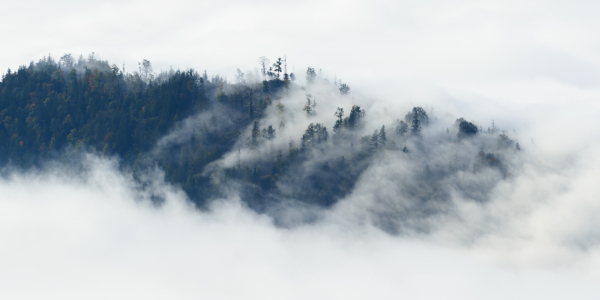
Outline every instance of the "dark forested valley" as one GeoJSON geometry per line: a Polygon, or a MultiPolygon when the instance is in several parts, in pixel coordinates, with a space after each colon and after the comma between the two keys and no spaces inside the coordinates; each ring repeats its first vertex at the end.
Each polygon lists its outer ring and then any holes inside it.
{"type": "Polygon", "coordinates": [[[129,73],[91,55],[87,58],[64,55],[57,61],[49,57],[3,74],[0,86],[0,162],[4,174],[14,169],[27,170],[43,167],[48,160],[68,161],[80,153],[92,152],[118,158],[122,168],[137,177],[148,168],[158,167],[163,170],[167,181],[181,187],[198,207],[203,208],[212,200],[236,194],[253,209],[264,212],[284,202],[329,207],[355,190],[368,191],[369,180],[390,181],[389,195],[380,190],[368,194],[376,201],[388,201],[396,197],[408,197],[418,204],[420,213],[436,212],[440,206],[426,204],[445,202],[456,189],[475,201],[486,201],[486,195],[496,184],[510,175],[516,165],[513,161],[521,146],[492,124],[485,127],[458,117],[448,121],[419,106],[407,108],[401,115],[379,117],[366,110],[367,100],[353,97],[350,86],[336,79],[330,81],[310,67],[300,75],[287,73],[285,62],[279,59],[273,64],[263,57],[259,62],[261,67],[252,81],[239,70],[234,82],[191,69],[154,73],[150,62],[144,60],[134,72],[129,73]]]}

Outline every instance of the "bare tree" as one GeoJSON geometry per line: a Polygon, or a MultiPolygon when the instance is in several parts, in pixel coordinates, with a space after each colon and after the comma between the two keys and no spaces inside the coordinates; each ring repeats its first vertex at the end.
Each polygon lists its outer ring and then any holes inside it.
{"type": "Polygon", "coordinates": [[[74,60],[71,54],[64,54],[59,61],[60,64],[64,67],[69,69],[74,67],[74,60]]]}
{"type": "Polygon", "coordinates": [[[139,63],[138,62],[140,74],[142,78],[144,81],[148,81],[153,79],[153,72],[152,67],[150,61],[143,59],[143,62],[139,63]]]}
{"type": "Polygon", "coordinates": [[[270,60],[264,56],[262,56],[258,58],[258,62],[261,67],[261,71],[264,79],[266,79],[267,69],[266,69],[269,64],[270,64],[270,60]]]}
{"type": "Polygon", "coordinates": [[[245,85],[246,82],[244,78],[244,74],[238,67],[236,75],[236,83],[239,84],[245,85]]]}

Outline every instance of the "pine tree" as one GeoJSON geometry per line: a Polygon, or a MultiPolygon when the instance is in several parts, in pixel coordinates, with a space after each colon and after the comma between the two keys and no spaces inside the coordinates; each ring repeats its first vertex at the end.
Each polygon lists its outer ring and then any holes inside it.
{"type": "Polygon", "coordinates": [[[379,132],[378,142],[380,146],[385,146],[387,142],[387,139],[385,130],[385,126],[383,125],[379,132]]]}
{"type": "Polygon", "coordinates": [[[359,106],[355,105],[354,104],[351,110],[350,115],[348,119],[348,126],[350,130],[360,129],[361,128],[363,124],[362,119],[364,116],[364,110],[361,110],[359,106]]]}
{"type": "Polygon", "coordinates": [[[421,132],[421,127],[419,119],[416,114],[415,116],[414,114],[411,127],[411,134],[414,136],[420,136],[421,132]]]}
{"type": "Polygon", "coordinates": [[[313,145],[314,143],[315,127],[313,123],[310,123],[308,127],[303,135],[301,139],[301,145],[304,150],[308,147],[313,145]]]}
{"type": "Polygon", "coordinates": [[[342,121],[344,114],[343,108],[338,107],[336,113],[333,115],[335,116],[339,119],[337,120],[336,121],[334,127],[333,125],[333,130],[335,134],[339,134],[341,132],[343,121],[342,121]]]}
{"type": "Polygon", "coordinates": [[[258,125],[258,121],[254,121],[253,126],[251,133],[251,135],[247,144],[250,149],[257,149],[260,143],[261,132],[258,125]]]}
{"type": "Polygon", "coordinates": [[[279,79],[280,74],[282,71],[282,66],[283,62],[281,58],[277,58],[279,59],[273,64],[273,72],[274,72],[278,73],[276,75],[277,79],[279,79]]]}
{"type": "Polygon", "coordinates": [[[313,83],[316,77],[316,73],[314,68],[308,67],[306,74],[306,80],[307,84],[309,84],[313,83]]]}
{"type": "Polygon", "coordinates": [[[328,133],[326,127],[319,123],[317,123],[315,130],[316,130],[317,136],[317,143],[319,144],[327,141],[328,139],[328,133]]]}
{"type": "Polygon", "coordinates": [[[405,119],[406,122],[411,122],[415,117],[419,120],[420,124],[420,125],[424,125],[427,126],[429,122],[429,119],[427,114],[425,110],[421,107],[414,107],[413,109],[406,114],[405,119]]]}
{"type": "Polygon", "coordinates": [[[328,133],[326,127],[319,123],[314,124],[311,122],[302,137],[301,142],[302,150],[324,142],[328,141],[328,133]]]}
{"type": "Polygon", "coordinates": [[[267,139],[267,129],[265,128],[263,128],[261,132],[262,133],[262,137],[263,139],[267,139]]]}
{"type": "Polygon", "coordinates": [[[270,124],[266,130],[266,136],[267,140],[272,140],[274,139],[276,135],[276,131],[271,124],[270,124]]]}
{"type": "Polygon", "coordinates": [[[379,135],[377,130],[375,130],[373,134],[371,136],[369,143],[369,149],[371,152],[375,152],[379,147],[378,138],[379,140],[379,135]]]}
{"type": "Polygon", "coordinates": [[[316,101],[311,101],[312,97],[313,96],[309,93],[306,93],[305,95],[307,99],[307,103],[306,103],[304,108],[302,110],[306,112],[306,116],[309,117],[316,115],[316,112],[314,108],[316,105],[316,101]]]}
{"type": "Polygon", "coordinates": [[[350,92],[350,88],[347,84],[343,83],[341,84],[339,89],[341,94],[344,95],[348,94],[350,92]]]}

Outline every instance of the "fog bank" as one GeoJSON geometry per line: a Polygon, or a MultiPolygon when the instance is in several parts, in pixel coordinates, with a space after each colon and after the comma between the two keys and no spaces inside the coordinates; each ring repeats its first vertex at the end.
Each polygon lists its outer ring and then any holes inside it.
{"type": "MultiPolygon", "coordinates": [[[[515,213],[515,208],[508,207],[518,200],[501,199],[488,210],[473,205],[461,207],[462,222],[439,220],[443,225],[432,238],[426,235],[403,237],[389,235],[368,224],[354,223],[345,210],[337,207],[333,213],[340,219],[289,229],[275,228],[269,218],[247,209],[234,198],[216,201],[208,212],[199,212],[191,206],[182,192],[163,183],[159,171],[147,178],[149,185],[144,188],[116,168],[115,161],[89,156],[84,163],[87,171],[76,177],[60,168],[41,173],[15,174],[0,181],[0,236],[4,245],[0,250],[0,280],[4,297],[15,299],[66,299],[147,298],[276,299],[337,298],[360,299],[434,298],[465,299],[528,299],[532,298],[561,299],[568,297],[591,299],[598,297],[597,289],[599,254],[597,246],[583,244],[585,251],[554,244],[555,237],[569,245],[597,237],[589,221],[598,208],[584,199],[579,200],[574,193],[597,192],[590,183],[593,174],[587,173],[571,185],[572,190],[539,207],[533,204],[507,224],[501,223],[484,241],[475,244],[450,242],[444,235],[461,235],[460,230],[474,230],[482,224],[480,219],[515,213]],[[159,207],[150,200],[158,194],[166,200],[159,207]],[[547,226],[572,215],[579,215],[559,225],[547,226]],[[549,259],[544,259],[547,252],[553,252],[549,259]],[[561,264],[554,263],[558,257],[561,264]]],[[[528,189],[517,184],[516,190],[528,189]]],[[[354,205],[350,199],[345,205],[354,205]]]]}

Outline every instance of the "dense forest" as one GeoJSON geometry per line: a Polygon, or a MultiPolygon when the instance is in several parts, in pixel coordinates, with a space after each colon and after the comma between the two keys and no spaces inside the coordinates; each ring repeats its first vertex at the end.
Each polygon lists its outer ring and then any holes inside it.
{"type": "Polygon", "coordinates": [[[191,69],[154,73],[150,62],[143,60],[135,72],[129,73],[92,55],[76,60],[68,53],[56,61],[50,57],[5,73],[0,84],[0,162],[5,170],[39,168],[48,160],[64,158],[83,151],[94,151],[103,155],[119,157],[123,167],[137,176],[146,168],[157,166],[164,171],[167,181],[182,187],[197,207],[203,207],[213,199],[229,196],[234,190],[250,207],[264,212],[277,203],[290,202],[329,207],[348,195],[365,172],[382,161],[397,161],[410,166],[410,178],[398,177],[399,194],[423,201],[438,202],[449,198],[452,189],[462,183],[448,185],[460,174],[491,174],[495,180],[483,182],[471,198],[484,201],[486,192],[511,173],[511,158],[521,147],[493,125],[485,130],[479,125],[459,117],[448,125],[421,107],[413,107],[401,115],[385,119],[370,118],[360,99],[351,98],[351,87],[335,79],[332,83],[310,66],[302,76],[302,84],[297,84],[296,75],[287,73],[286,62],[280,58],[273,64],[263,56],[259,60],[260,69],[251,81],[239,68],[233,84],[219,76],[209,76],[191,69]]]}

